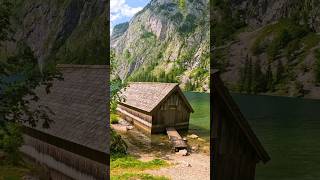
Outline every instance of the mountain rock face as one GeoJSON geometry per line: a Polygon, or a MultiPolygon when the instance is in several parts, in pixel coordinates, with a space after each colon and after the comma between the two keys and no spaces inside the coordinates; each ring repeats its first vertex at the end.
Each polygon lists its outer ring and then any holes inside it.
{"type": "Polygon", "coordinates": [[[29,45],[38,59],[40,64],[49,61],[54,60],[58,63],[93,64],[105,64],[107,55],[108,32],[107,23],[107,0],[93,0],[89,1],[81,0],[44,0],[40,1],[26,0],[20,0],[13,3],[12,27],[15,31],[13,36],[16,41],[6,43],[6,53],[13,53],[16,49],[16,42],[24,41],[29,45]]]}
{"type": "Polygon", "coordinates": [[[209,91],[209,26],[209,0],[173,0],[151,0],[151,2],[141,11],[134,16],[130,22],[115,26],[111,38],[111,46],[115,53],[118,64],[118,70],[120,75],[123,79],[127,78],[134,81],[152,81],[175,82],[180,82],[183,88],[190,90],[209,91]]]}
{"type": "Polygon", "coordinates": [[[210,29],[216,33],[215,44],[214,63],[215,67],[221,70],[222,77],[231,90],[238,92],[260,94],[267,94],[299,97],[320,98],[320,33],[320,0],[256,0],[252,1],[246,0],[215,0],[212,4],[212,14],[215,26],[210,29]]]}

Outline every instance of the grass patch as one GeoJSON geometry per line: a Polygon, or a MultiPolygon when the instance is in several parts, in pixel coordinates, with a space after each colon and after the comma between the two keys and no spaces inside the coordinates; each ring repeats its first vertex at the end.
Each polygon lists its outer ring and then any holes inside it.
{"type": "Polygon", "coordinates": [[[160,159],[156,159],[146,162],[141,161],[136,158],[136,157],[128,155],[111,155],[110,164],[111,173],[110,171],[111,179],[113,180],[136,179],[140,179],[145,180],[143,179],[158,180],[166,180],[167,178],[160,176],[154,176],[147,174],[143,173],[144,170],[157,169],[170,165],[165,161],[160,159]]]}
{"type": "Polygon", "coordinates": [[[141,161],[134,157],[129,155],[126,155],[122,156],[117,156],[115,157],[111,156],[111,166],[110,164],[111,169],[121,168],[124,169],[135,169],[141,171],[148,169],[155,169],[168,165],[164,160],[156,159],[146,162],[141,161]]]}
{"type": "Polygon", "coordinates": [[[9,165],[5,163],[7,162],[0,162],[2,163],[0,166],[0,180],[21,180],[24,176],[29,175],[41,179],[47,179],[48,171],[47,169],[40,165],[36,164],[29,163],[22,161],[21,161],[19,165],[9,165]]]}
{"type": "Polygon", "coordinates": [[[111,180],[126,180],[130,179],[134,180],[132,179],[147,180],[169,180],[169,179],[163,176],[154,176],[147,174],[142,174],[128,173],[124,173],[124,174],[116,176],[113,176],[112,175],[111,180]]]}
{"type": "Polygon", "coordinates": [[[301,40],[303,45],[304,45],[304,50],[309,50],[319,44],[320,40],[320,36],[315,33],[310,33],[301,40]]]}
{"type": "Polygon", "coordinates": [[[18,180],[22,179],[23,176],[29,173],[30,173],[31,170],[27,167],[20,166],[16,166],[0,165],[0,180],[18,180]]]}

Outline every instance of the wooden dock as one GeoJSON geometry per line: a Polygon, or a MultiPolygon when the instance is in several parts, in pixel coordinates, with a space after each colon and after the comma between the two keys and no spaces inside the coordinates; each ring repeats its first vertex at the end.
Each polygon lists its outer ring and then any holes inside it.
{"type": "Polygon", "coordinates": [[[176,129],[172,127],[168,127],[167,129],[166,127],[167,136],[168,134],[169,139],[171,142],[175,151],[178,151],[182,149],[187,149],[187,145],[186,143],[180,135],[176,130],[176,129]]]}

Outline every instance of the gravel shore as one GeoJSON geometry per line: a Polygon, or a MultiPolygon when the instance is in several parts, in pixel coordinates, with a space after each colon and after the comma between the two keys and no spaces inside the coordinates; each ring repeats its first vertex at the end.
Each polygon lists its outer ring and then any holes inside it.
{"type": "MultiPolygon", "coordinates": [[[[203,154],[198,153],[194,153],[187,156],[183,156],[175,154],[172,154],[168,155],[164,158],[163,159],[167,160],[172,166],[156,170],[149,170],[143,171],[146,173],[159,176],[165,176],[173,180],[209,180],[210,178],[210,156],[203,154]]],[[[151,158],[145,157],[141,159],[143,160],[147,160],[151,158]]]]}

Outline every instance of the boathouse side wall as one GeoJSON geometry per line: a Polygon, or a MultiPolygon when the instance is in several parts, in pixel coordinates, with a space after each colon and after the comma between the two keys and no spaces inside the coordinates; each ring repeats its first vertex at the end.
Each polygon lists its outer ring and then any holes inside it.
{"type": "Polygon", "coordinates": [[[108,168],[109,170],[109,160],[108,162],[109,155],[105,153],[94,150],[89,149],[80,145],[69,142],[38,131],[30,128],[25,128],[23,137],[24,139],[24,144],[19,150],[24,154],[30,159],[38,163],[43,164],[56,173],[50,175],[53,176],[56,174],[61,174],[74,179],[98,179],[107,180],[109,177],[108,168]],[[86,154],[86,156],[82,155],[86,154]]]}

